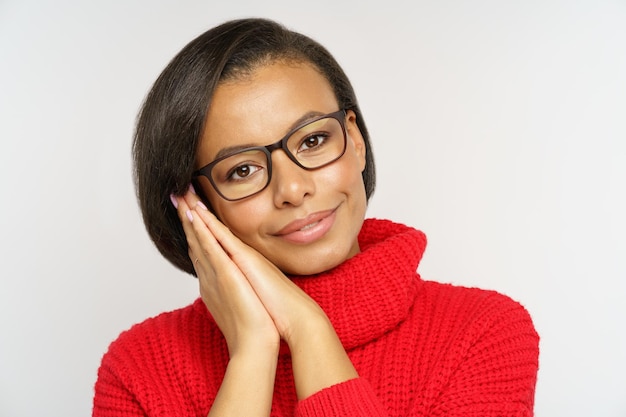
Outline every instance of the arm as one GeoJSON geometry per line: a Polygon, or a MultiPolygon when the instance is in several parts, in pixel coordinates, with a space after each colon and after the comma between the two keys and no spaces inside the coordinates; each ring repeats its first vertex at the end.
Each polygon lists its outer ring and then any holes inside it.
{"type": "MultiPolygon", "coordinates": [[[[201,297],[226,339],[230,358],[225,375],[209,415],[227,416],[231,415],[266,416],[270,414],[279,347],[279,335],[271,318],[244,275],[223,249],[206,225],[184,199],[174,200],[188,241],[190,256],[194,263],[199,280],[201,297]]],[[[193,199],[194,207],[197,203],[191,195],[187,200],[193,199]]]]}
{"type": "Polygon", "coordinates": [[[466,328],[462,336],[454,340],[454,345],[450,350],[449,359],[443,366],[450,367],[450,374],[442,390],[433,402],[432,415],[477,417],[504,416],[529,417],[533,415],[534,396],[538,365],[538,345],[539,339],[528,312],[516,302],[505,296],[493,292],[472,312],[471,325],[466,328]]]}
{"type": "Polygon", "coordinates": [[[314,320],[304,321],[292,330],[286,339],[291,351],[294,376],[298,399],[302,400],[323,389],[358,377],[356,370],[347,355],[332,325],[325,314],[320,311],[314,320]]]}
{"type": "Polygon", "coordinates": [[[113,358],[112,360],[108,354],[105,355],[98,371],[98,378],[95,386],[95,390],[93,402],[92,417],[148,417],[134,396],[117,377],[117,375],[111,370],[113,358]]]}
{"type": "Polygon", "coordinates": [[[252,416],[259,415],[268,416],[270,412],[275,373],[276,373],[277,353],[273,354],[261,350],[257,351],[244,352],[230,359],[223,382],[208,416],[220,416],[239,415],[252,416]]]}

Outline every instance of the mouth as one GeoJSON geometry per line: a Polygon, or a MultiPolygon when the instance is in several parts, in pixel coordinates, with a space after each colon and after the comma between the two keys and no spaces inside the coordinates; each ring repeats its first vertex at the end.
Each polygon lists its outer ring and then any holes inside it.
{"type": "Polygon", "coordinates": [[[304,218],[293,221],[288,224],[276,233],[276,236],[280,237],[292,243],[302,244],[311,243],[321,238],[328,232],[335,222],[336,213],[336,209],[332,209],[310,214],[304,218]]]}

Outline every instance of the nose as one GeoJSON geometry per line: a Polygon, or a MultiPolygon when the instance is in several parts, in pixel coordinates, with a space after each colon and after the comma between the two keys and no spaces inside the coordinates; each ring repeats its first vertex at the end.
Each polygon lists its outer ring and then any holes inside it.
{"type": "Polygon", "coordinates": [[[270,186],[273,192],[274,203],[278,208],[289,206],[299,206],[309,197],[313,195],[315,191],[315,184],[312,173],[296,165],[287,155],[284,151],[280,150],[272,153],[272,177],[270,186]]]}

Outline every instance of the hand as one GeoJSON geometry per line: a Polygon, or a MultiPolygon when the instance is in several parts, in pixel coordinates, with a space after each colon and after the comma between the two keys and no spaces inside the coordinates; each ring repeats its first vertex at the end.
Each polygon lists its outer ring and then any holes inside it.
{"type": "Polygon", "coordinates": [[[272,263],[260,253],[239,239],[204,206],[193,192],[188,192],[184,198],[186,207],[191,208],[190,214],[194,219],[199,218],[201,222],[189,222],[189,219],[183,219],[183,225],[188,222],[192,225],[199,242],[207,241],[203,246],[204,250],[197,250],[190,241],[190,256],[194,261],[197,272],[207,266],[203,258],[209,259],[208,266],[212,267],[213,263],[210,258],[213,254],[206,251],[219,252],[221,263],[227,273],[245,277],[272,320],[281,337],[289,344],[297,330],[302,330],[306,334],[306,327],[315,323],[327,322],[327,317],[318,304],[299,288],[272,263]],[[203,237],[208,234],[210,238],[203,237]]]}
{"type": "Polygon", "coordinates": [[[212,223],[214,228],[219,221],[205,214],[210,214],[195,195],[190,190],[183,198],[172,197],[178,206],[177,210],[187,238],[190,258],[194,261],[194,267],[198,276],[201,297],[225,337],[231,358],[242,352],[245,354],[253,352],[258,355],[262,351],[270,350],[269,354],[277,356],[279,344],[279,334],[270,316],[243,273],[216,239],[208,225],[212,223]],[[198,211],[204,212],[204,216],[199,216],[198,211]]]}

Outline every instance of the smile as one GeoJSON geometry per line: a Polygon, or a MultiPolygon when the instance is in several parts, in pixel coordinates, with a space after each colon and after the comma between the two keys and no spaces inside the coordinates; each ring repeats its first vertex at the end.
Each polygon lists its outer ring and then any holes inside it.
{"type": "Polygon", "coordinates": [[[318,221],[316,222],[315,222],[311,224],[307,225],[300,229],[302,231],[309,229],[313,227],[318,224],[319,224],[319,221],[318,221]]]}
{"type": "Polygon", "coordinates": [[[335,222],[336,216],[336,210],[327,210],[320,212],[314,213],[304,218],[293,221],[279,231],[276,235],[292,243],[301,244],[306,244],[314,242],[323,237],[331,229],[335,222]]]}

